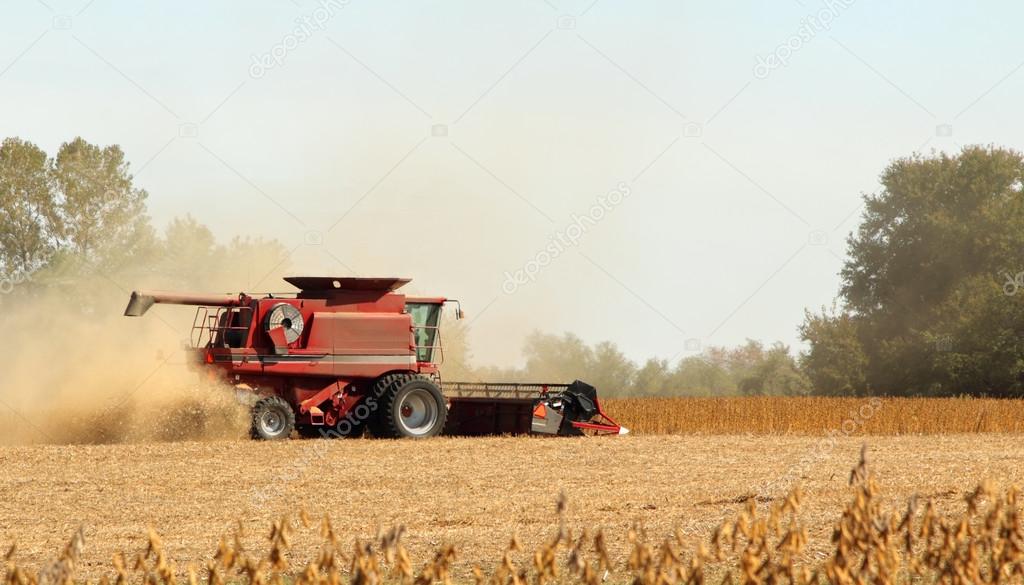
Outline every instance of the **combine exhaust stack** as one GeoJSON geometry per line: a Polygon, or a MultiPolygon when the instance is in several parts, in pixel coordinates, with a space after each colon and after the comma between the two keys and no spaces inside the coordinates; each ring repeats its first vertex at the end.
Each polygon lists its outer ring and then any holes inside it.
{"type": "Polygon", "coordinates": [[[443,433],[464,435],[537,433],[550,435],[621,434],[629,432],[603,412],[595,388],[578,380],[570,384],[524,384],[443,382],[438,369],[444,358],[440,335],[441,312],[445,304],[459,302],[442,297],[413,297],[395,292],[410,280],[396,278],[294,277],[285,280],[300,290],[292,295],[205,295],[150,291],[133,291],[124,315],[142,316],[155,304],[197,305],[191,336],[194,360],[237,389],[241,400],[252,407],[252,437],[279,440],[296,432],[305,436],[358,436],[368,431],[378,437],[426,438],[443,433]]]}

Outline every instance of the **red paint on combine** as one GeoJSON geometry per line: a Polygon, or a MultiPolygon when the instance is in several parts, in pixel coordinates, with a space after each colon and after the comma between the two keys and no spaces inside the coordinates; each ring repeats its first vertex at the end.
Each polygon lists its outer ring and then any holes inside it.
{"type": "Polygon", "coordinates": [[[135,291],[124,314],[139,317],[155,303],[197,305],[190,342],[197,362],[214,368],[253,405],[253,435],[259,438],[284,438],[294,429],[305,435],[360,435],[367,427],[377,436],[427,437],[444,431],[457,434],[523,433],[532,431],[556,434],[621,433],[626,431],[604,414],[592,388],[584,384],[499,384],[441,383],[438,366],[443,360],[439,323],[444,304],[456,302],[443,297],[409,297],[396,291],[410,281],[396,278],[293,277],[284,279],[300,290],[291,295],[201,295],[135,291]],[[541,403],[564,424],[539,424],[532,411],[541,403]]]}

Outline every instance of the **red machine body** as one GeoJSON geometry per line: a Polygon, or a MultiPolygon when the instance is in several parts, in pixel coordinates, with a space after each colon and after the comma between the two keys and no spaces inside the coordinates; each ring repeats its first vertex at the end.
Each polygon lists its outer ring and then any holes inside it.
{"type": "MultiPolygon", "coordinates": [[[[458,434],[529,433],[538,403],[571,387],[565,384],[508,385],[500,384],[441,383],[438,366],[444,359],[439,326],[444,305],[452,301],[443,297],[414,297],[395,292],[410,280],[387,278],[293,277],[284,279],[299,290],[287,295],[198,295],[134,291],[125,315],[140,316],[156,303],[197,305],[190,342],[196,359],[239,389],[241,397],[256,405],[272,406],[267,422],[293,426],[302,434],[313,435],[333,430],[342,435],[360,434],[365,426],[375,433],[417,437],[402,430],[422,428],[427,436],[438,433],[437,417],[444,431],[458,434]],[[406,421],[423,421],[420,427],[405,425],[406,421]],[[420,386],[420,390],[402,390],[403,385],[420,386]]],[[[594,394],[595,411],[583,420],[570,420],[554,434],[566,434],[564,430],[620,433],[624,430],[604,414],[594,394]]],[[[263,410],[254,414],[254,434],[258,429],[263,410]]]]}

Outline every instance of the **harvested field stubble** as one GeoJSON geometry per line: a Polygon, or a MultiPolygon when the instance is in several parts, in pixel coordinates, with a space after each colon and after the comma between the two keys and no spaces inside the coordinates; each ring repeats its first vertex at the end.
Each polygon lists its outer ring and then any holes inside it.
{"type": "Polygon", "coordinates": [[[725,397],[721,398],[628,398],[603,400],[602,404],[610,415],[634,431],[647,434],[773,434],[818,435],[830,430],[848,435],[855,434],[882,435],[970,433],[1024,433],[1024,399],[953,398],[821,397],[725,397]]]}
{"type": "MultiPolygon", "coordinates": [[[[964,510],[952,518],[942,517],[933,501],[910,500],[902,510],[885,509],[878,486],[865,461],[866,446],[857,465],[849,475],[848,500],[836,513],[830,548],[818,557],[804,555],[810,535],[801,518],[801,492],[798,488],[762,507],[753,496],[704,538],[689,539],[681,531],[658,539],[638,525],[626,529],[624,557],[612,555],[604,529],[574,531],[567,522],[565,496],[558,496],[549,536],[525,554],[518,538],[513,536],[497,560],[471,568],[476,585],[515,585],[556,583],[598,585],[613,575],[613,581],[638,585],[702,585],[706,582],[722,583],[811,585],[848,585],[934,582],[971,585],[1014,583],[1024,581],[1024,533],[1016,487],[1001,493],[985,482],[963,497],[964,510]]],[[[400,525],[367,538],[345,539],[327,514],[315,523],[304,506],[296,516],[286,515],[275,521],[260,548],[244,546],[241,527],[234,538],[222,538],[212,556],[190,561],[184,571],[189,585],[197,585],[201,576],[209,585],[231,582],[246,585],[337,585],[343,582],[364,585],[392,582],[404,585],[452,584],[458,549],[450,544],[441,545],[423,558],[415,559],[404,545],[405,527],[400,525]],[[291,554],[297,537],[313,539],[318,532],[320,541],[313,556],[291,554]]],[[[182,570],[168,554],[159,535],[150,528],[144,549],[131,554],[118,551],[99,582],[105,584],[177,585],[182,570]]],[[[72,585],[85,548],[84,530],[77,530],[57,559],[36,570],[20,566],[13,546],[6,555],[6,585],[72,585]]]]}
{"type": "MultiPolygon", "coordinates": [[[[535,550],[543,567],[551,567],[549,549],[561,525],[553,503],[562,491],[569,500],[563,519],[573,544],[560,538],[555,557],[563,578],[572,572],[563,562],[587,529],[582,558],[601,575],[593,540],[600,530],[612,570],[609,583],[627,582],[636,573],[658,572],[665,539],[686,564],[722,521],[738,517],[751,496],[759,503],[758,517],[773,531],[770,507],[781,504],[797,486],[804,494],[794,519],[805,532],[797,559],[799,567],[818,568],[837,552],[830,539],[844,505],[853,499],[846,480],[864,437],[763,437],[630,436],[598,438],[445,438],[421,441],[326,441],[181,443],[91,446],[35,446],[0,448],[0,554],[16,541],[13,559],[22,569],[45,569],[81,526],[84,540],[73,566],[77,580],[114,576],[109,563],[118,551],[128,552],[128,584],[142,583],[134,553],[147,551],[149,525],[162,537],[162,560],[151,551],[144,565],[157,580],[173,572],[184,584],[189,563],[195,563],[199,579],[223,536],[231,551],[245,550],[234,567],[219,574],[227,582],[248,582],[250,576],[272,577],[272,558],[259,565],[268,545],[265,528],[287,516],[293,532],[277,524],[278,549],[288,541],[286,574],[296,578],[323,555],[319,521],[329,515],[337,544],[334,561],[342,577],[369,575],[382,557],[354,554],[354,542],[372,543],[375,554],[386,550],[378,539],[399,524],[407,528],[400,540],[415,576],[428,564],[436,581],[447,571],[459,582],[472,582],[474,565],[490,575],[500,563],[514,534],[523,548],[508,555],[514,569],[533,566],[535,550]],[[308,529],[294,515],[303,502],[313,521],[308,529]],[[236,544],[233,534],[240,520],[246,529],[236,544]]],[[[883,490],[871,493],[871,503],[900,514],[913,493],[934,501],[935,531],[940,517],[955,529],[964,511],[964,500],[985,477],[996,480],[1001,495],[1011,485],[1024,483],[1024,449],[1015,435],[956,435],[920,437],[868,437],[872,467],[883,490]]],[[[740,561],[734,557],[705,567],[711,577],[740,561]]],[[[883,539],[877,532],[853,532],[860,539],[883,539]]],[[[786,534],[767,532],[770,547],[786,534]]],[[[789,511],[780,517],[782,530],[789,530],[789,511]]],[[[391,570],[402,558],[395,549],[395,560],[380,567],[391,570]]],[[[330,568],[317,565],[317,575],[330,576],[330,568]]],[[[746,525],[761,526],[750,514],[746,525]]],[[[736,555],[747,549],[740,540],[736,555]]]]}

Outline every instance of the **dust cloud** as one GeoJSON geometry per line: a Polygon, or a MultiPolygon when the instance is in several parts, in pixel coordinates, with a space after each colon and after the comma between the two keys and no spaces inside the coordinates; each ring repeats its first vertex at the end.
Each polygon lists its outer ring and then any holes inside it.
{"type": "Polygon", "coordinates": [[[236,401],[230,386],[211,380],[209,371],[191,363],[193,358],[183,346],[188,344],[195,308],[158,305],[141,318],[122,317],[132,289],[167,283],[166,279],[123,275],[115,277],[88,277],[54,285],[28,282],[0,299],[0,320],[6,333],[0,341],[0,444],[83,444],[220,439],[245,437],[248,429],[247,413],[236,401]]]}

